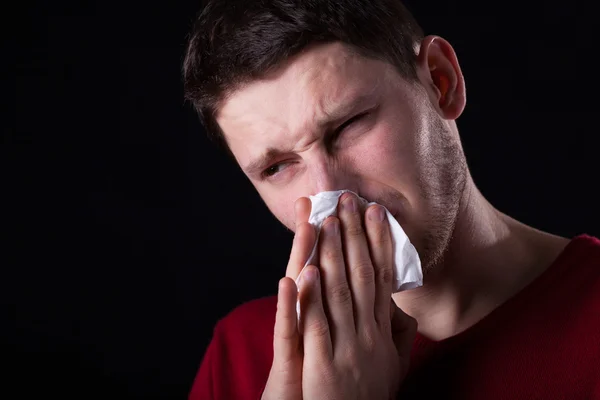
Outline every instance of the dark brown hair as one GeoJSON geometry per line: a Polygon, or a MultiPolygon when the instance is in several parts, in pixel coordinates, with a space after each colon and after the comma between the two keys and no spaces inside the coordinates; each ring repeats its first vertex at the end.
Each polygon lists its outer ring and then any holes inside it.
{"type": "Polygon", "coordinates": [[[414,45],[423,38],[423,32],[411,14],[399,0],[209,0],[201,11],[190,32],[183,67],[184,90],[185,98],[193,104],[209,137],[230,152],[222,132],[215,118],[221,101],[242,85],[262,77],[288,59],[311,45],[339,41],[364,56],[385,61],[395,66],[401,75],[410,80],[416,80],[416,59],[414,45]]]}

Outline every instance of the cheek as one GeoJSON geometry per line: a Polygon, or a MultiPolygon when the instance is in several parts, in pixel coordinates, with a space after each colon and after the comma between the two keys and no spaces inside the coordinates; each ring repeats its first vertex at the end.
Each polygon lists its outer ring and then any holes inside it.
{"type": "Polygon", "coordinates": [[[261,197],[270,211],[284,226],[293,231],[295,228],[295,221],[294,208],[295,200],[299,197],[294,197],[295,194],[274,192],[257,189],[261,197]]]}
{"type": "Polygon", "coordinates": [[[385,125],[381,125],[376,132],[365,141],[354,157],[355,163],[359,171],[365,171],[371,177],[377,180],[392,186],[400,185],[405,187],[411,181],[415,174],[414,149],[411,144],[401,132],[393,131],[392,128],[385,125]]]}

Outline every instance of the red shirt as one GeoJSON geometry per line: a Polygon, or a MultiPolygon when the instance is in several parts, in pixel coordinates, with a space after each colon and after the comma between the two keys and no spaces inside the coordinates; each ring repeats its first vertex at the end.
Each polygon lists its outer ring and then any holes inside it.
{"type": "MultiPolygon", "coordinates": [[[[398,399],[519,399],[600,399],[600,240],[587,235],[580,235],[573,239],[550,267],[532,283],[470,328],[454,336],[441,341],[433,341],[417,333],[412,350],[410,370],[402,385],[398,399]]],[[[218,322],[189,396],[189,400],[233,399],[238,400],[259,400],[267,379],[273,356],[272,340],[276,308],[276,297],[269,297],[249,302],[240,306],[218,322]]]]}

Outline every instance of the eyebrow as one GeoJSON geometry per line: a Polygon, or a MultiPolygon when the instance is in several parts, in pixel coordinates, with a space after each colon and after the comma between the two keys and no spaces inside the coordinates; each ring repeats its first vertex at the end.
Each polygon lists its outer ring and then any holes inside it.
{"type": "Polygon", "coordinates": [[[284,152],[278,149],[269,146],[265,152],[254,160],[247,164],[244,169],[248,175],[256,175],[269,166],[271,160],[278,156],[284,152]]]}
{"type": "MultiPolygon", "coordinates": [[[[374,98],[374,91],[363,92],[357,96],[352,97],[350,101],[343,101],[328,107],[324,107],[322,118],[318,118],[315,122],[316,127],[321,130],[348,117],[359,109],[364,108],[369,101],[375,103],[374,98]]],[[[268,147],[265,152],[249,163],[243,168],[248,175],[257,175],[269,166],[271,160],[290,150],[279,149],[272,147],[268,147]]]]}
{"type": "Polygon", "coordinates": [[[353,113],[357,111],[357,109],[365,107],[368,102],[374,102],[374,89],[373,92],[362,92],[358,95],[353,97],[348,101],[343,101],[328,107],[326,106],[323,111],[324,117],[317,120],[316,125],[321,128],[348,117],[353,113]]]}

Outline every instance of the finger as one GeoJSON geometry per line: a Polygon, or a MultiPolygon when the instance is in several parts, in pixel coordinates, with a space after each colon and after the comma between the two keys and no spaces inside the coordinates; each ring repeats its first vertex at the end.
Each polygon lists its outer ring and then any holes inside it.
{"type": "Polygon", "coordinates": [[[309,265],[303,273],[300,283],[301,321],[300,323],[301,327],[300,331],[303,337],[304,360],[309,363],[320,362],[331,360],[333,355],[330,331],[330,326],[324,311],[322,298],[321,285],[319,277],[319,270],[313,265],[309,265]]]}
{"type": "Polygon", "coordinates": [[[314,227],[306,221],[297,226],[289,259],[286,271],[286,276],[294,280],[296,280],[309,257],[316,241],[316,233],[314,227]]]}
{"type": "Polygon", "coordinates": [[[416,320],[397,307],[392,299],[391,305],[393,312],[391,328],[393,340],[394,342],[399,356],[405,360],[409,360],[412,347],[417,330],[418,325],[416,320]]]}
{"type": "Polygon", "coordinates": [[[374,272],[362,219],[362,213],[357,197],[350,193],[345,193],[340,199],[340,216],[344,258],[348,274],[348,279],[351,290],[356,318],[356,327],[374,323],[374,307],[375,295],[374,272]]]}
{"type": "Polygon", "coordinates": [[[286,276],[296,280],[307,261],[314,247],[316,239],[316,233],[313,226],[307,222],[311,211],[312,204],[309,198],[305,197],[299,197],[294,204],[295,222],[295,234],[292,249],[286,270],[286,276]]]}
{"type": "Polygon", "coordinates": [[[308,221],[310,215],[312,204],[309,198],[305,197],[301,197],[296,200],[294,205],[295,217],[295,222],[296,226],[301,223],[308,221]]]}
{"type": "Polygon", "coordinates": [[[393,248],[391,235],[388,222],[386,216],[385,209],[379,205],[372,205],[367,209],[365,221],[369,247],[375,276],[375,300],[374,309],[375,319],[380,327],[389,325],[389,309],[392,292],[393,268],[393,248]]]}
{"type": "Polygon", "coordinates": [[[295,284],[290,278],[282,278],[279,282],[277,309],[275,321],[273,347],[274,353],[273,362],[264,392],[270,398],[285,398],[286,394],[291,392],[293,393],[301,390],[302,378],[302,356],[300,335],[297,328],[295,304],[297,296],[297,289],[295,284]]]}
{"type": "Polygon", "coordinates": [[[297,289],[294,281],[289,278],[285,277],[279,281],[279,286],[277,307],[274,331],[274,363],[280,366],[293,365],[289,362],[299,356],[299,349],[300,339],[297,324],[296,304],[297,294],[297,289]]]}
{"type": "Polygon", "coordinates": [[[324,293],[323,300],[325,304],[325,312],[329,319],[334,347],[339,343],[346,343],[346,339],[352,338],[356,333],[352,294],[349,285],[345,266],[340,232],[339,219],[335,217],[328,217],[322,225],[319,243],[319,250],[320,270],[322,277],[322,289],[324,293]]]}

